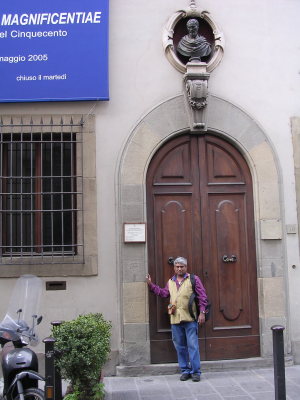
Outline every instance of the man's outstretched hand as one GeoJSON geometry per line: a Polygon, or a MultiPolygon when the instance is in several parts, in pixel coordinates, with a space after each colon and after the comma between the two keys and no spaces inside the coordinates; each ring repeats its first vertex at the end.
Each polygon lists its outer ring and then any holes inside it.
{"type": "Polygon", "coordinates": [[[146,281],[149,286],[152,282],[150,274],[147,274],[146,277],[146,281]]]}

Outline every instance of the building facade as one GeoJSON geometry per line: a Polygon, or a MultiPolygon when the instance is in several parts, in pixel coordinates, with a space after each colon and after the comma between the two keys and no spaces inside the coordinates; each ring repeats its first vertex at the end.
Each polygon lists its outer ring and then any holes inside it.
{"type": "Polygon", "coordinates": [[[297,17],[300,7],[297,0],[259,1],[206,1],[170,0],[158,1],[110,1],[109,32],[109,69],[110,101],[0,103],[2,199],[0,286],[2,295],[1,313],[5,312],[7,299],[17,276],[27,273],[40,275],[45,283],[43,310],[44,320],[40,335],[49,336],[50,321],[71,319],[86,312],[100,312],[113,323],[110,372],[114,374],[116,366],[137,366],[175,361],[168,327],[165,303],[151,296],[145,283],[145,274],[150,272],[154,280],[162,286],[172,273],[169,258],[180,255],[188,257],[189,270],[201,275],[212,303],[212,317],[200,334],[202,359],[212,360],[258,357],[267,360],[272,357],[272,326],[279,324],[285,326],[285,352],[295,363],[300,363],[300,316],[298,311],[300,274],[298,216],[300,182],[299,173],[300,100],[299,39],[297,17]],[[175,51],[187,21],[194,18],[200,22],[199,30],[212,45],[212,54],[188,73],[187,62],[175,51]],[[200,81],[195,98],[205,98],[205,105],[192,108],[187,87],[188,78],[200,81]],[[145,235],[145,239],[127,238],[123,231],[132,228],[145,235]]]}

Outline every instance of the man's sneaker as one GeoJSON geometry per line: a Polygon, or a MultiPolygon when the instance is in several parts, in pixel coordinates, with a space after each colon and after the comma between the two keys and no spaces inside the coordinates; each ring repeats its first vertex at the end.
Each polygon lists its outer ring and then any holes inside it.
{"type": "Polygon", "coordinates": [[[200,375],[198,374],[192,374],[192,381],[195,382],[199,382],[200,380],[200,375]]]}
{"type": "Polygon", "coordinates": [[[181,381],[185,381],[189,379],[191,376],[191,375],[187,373],[183,373],[180,377],[180,378],[181,381]]]}

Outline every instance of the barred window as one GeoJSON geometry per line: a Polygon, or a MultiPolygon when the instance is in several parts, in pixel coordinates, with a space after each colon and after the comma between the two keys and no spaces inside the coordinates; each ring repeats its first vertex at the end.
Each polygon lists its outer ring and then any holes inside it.
{"type": "Polygon", "coordinates": [[[1,161],[1,231],[0,254],[6,264],[16,264],[25,262],[36,263],[57,263],[82,262],[83,256],[83,233],[78,230],[78,221],[82,221],[82,146],[82,137],[81,126],[75,126],[71,124],[58,126],[41,124],[39,125],[0,125],[1,143],[0,141],[1,161]]]}

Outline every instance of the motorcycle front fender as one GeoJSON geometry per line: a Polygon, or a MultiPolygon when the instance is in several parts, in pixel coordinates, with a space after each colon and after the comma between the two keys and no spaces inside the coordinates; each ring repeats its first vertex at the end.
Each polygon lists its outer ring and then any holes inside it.
{"type": "MultiPolygon", "coordinates": [[[[39,380],[43,381],[45,380],[43,376],[36,372],[31,370],[26,370],[28,371],[23,371],[17,374],[14,379],[9,388],[8,389],[6,394],[9,394],[17,383],[22,381],[23,379],[28,378],[34,380],[39,380]]],[[[18,386],[19,388],[19,385],[18,386]]]]}

